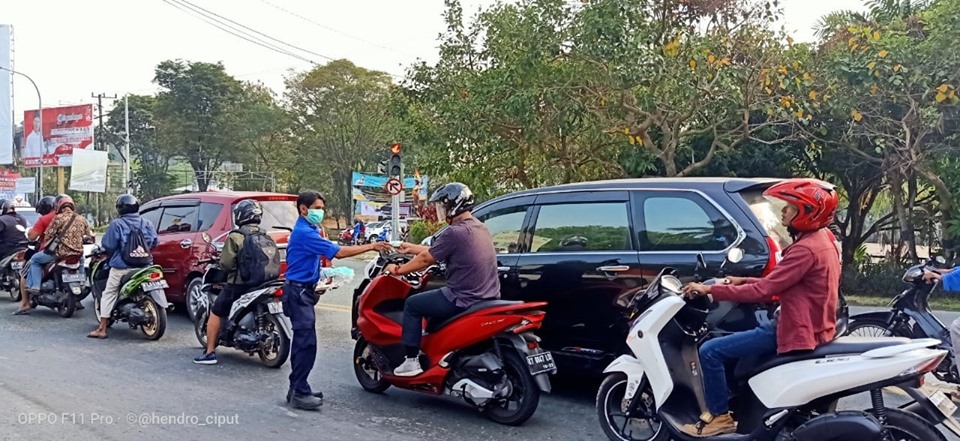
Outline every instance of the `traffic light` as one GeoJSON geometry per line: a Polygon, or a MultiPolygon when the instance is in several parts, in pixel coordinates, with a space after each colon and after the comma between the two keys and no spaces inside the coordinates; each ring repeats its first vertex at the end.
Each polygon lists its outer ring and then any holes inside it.
{"type": "Polygon", "coordinates": [[[393,143],[390,147],[391,155],[388,162],[388,167],[389,175],[395,177],[402,177],[402,163],[401,156],[402,148],[399,143],[393,143]]]}

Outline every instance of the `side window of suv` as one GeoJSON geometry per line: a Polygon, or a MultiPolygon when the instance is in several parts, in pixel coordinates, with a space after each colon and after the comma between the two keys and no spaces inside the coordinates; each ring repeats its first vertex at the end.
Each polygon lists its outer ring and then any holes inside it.
{"type": "Polygon", "coordinates": [[[650,195],[644,198],[642,204],[643,230],[639,233],[643,251],[717,251],[726,249],[736,241],[738,233],[733,224],[714,206],[698,194],[667,193],[650,195]]]}
{"type": "MultiPolygon", "coordinates": [[[[200,207],[198,226],[197,231],[206,231],[210,229],[219,217],[224,207],[223,204],[203,202],[200,207]]],[[[232,212],[231,217],[232,219],[232,212]]]]}
{"type": "Polygon", "coordinates": [[[197,231],[198,214],[200,206],[186,206],[184,207],[165,207],[158,226],[158,233],[193,232],[197,231]]]}
{"type": "Polygon", "coordinates": [[[490,212],[483,215],[478,218],[489,230],[498,254],[510,254],[520,252],[520,236],[521,230],[528,206],[516,206],[490,212]]]}
{"type": "Polygon", "coordinates": [[[632,250],[630,235],[628,210],[626,202],[599,202],[547,205],[541,206],[537,218],[531,246],[531,252],[623,251],[632,250]]]}

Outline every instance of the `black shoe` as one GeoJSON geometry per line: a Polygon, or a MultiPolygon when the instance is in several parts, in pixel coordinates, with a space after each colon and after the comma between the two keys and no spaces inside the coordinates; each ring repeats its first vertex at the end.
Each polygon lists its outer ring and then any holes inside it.
{"type": "MultiPolygon", "coordinates": [[[[288,389],[288,392],[286,397],[286,401],[290,404],[293,394],[293,393],[292,389],[288,389]]],[[[323,397],[323,393],[321,392],[314,392],[313,391],[312,396],[320,399],[322,404],[323,397]]]]}
{"type": "Polygon", "coordinates": [[[323,400],[315,396],[311,395],[307,395],[291,394],[291,404],[296,408],[304,410],[316,410],[320,408],[323,404],[323,400]]]}
{"type": "Polygon", "coordinates": [[[81,310],[85,309],[85,308],[82,303],[77,302],[76,305],[75,310],[81,310]]]}

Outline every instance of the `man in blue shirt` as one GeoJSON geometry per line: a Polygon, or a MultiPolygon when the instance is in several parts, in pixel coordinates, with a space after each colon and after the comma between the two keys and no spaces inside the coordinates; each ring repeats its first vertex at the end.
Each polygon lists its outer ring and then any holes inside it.
{"type": "Polygon", "coordinates": [[[327,259],[351,257],[370,251],[386,251],[390,249],[389,244],[384,242],[355,246],[340,246],[320,236],[319,226],[323,221],[325,201],[317,191],[306,191],[299,194],[297,208],[300,215],[289,238],[286,257],[287,265],[282,300],[284,312],[291,320],[294,333],[291,345],[291,363],[292,371],[289,377],[290,384],[286,399],[297,408],[307,410],[316,410],[323,404],[322,393],[313,391],[307,382],[316,358],[317,347],[315,306],[319,299],[315,289],[320,277],[321,255],[327,259]]]}
{"type": "MultiPolygon", "coordinates": [[[[103,339],[107,338],[107,327],[121,287],[120,282],[126,274],[138,268],[131,268],[123,258],[121,252],[132,231],[139,230],[142,234],[147,246],[152,250],[159,244],[155,226],[149,220],[141,218],[139,211],[140,205],[136,197],[129,194],[123,194],[116,200],[116,208],[120,217],[111,222],[101,241],[101,247],[110,254],[109,267],[109,278],[102,294],[98,314],[100,321],[98,328],[87,335],[91,338],[103,339]]],[[[151,250],[142,250],[145,254],[151,250]]]]}

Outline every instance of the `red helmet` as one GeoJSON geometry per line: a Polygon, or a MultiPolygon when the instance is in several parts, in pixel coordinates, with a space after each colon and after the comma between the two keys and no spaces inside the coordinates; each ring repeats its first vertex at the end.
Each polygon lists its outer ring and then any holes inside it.
{"type": "Polygon", "coordinates": [[[76,207],[73,199],[69,196],[65,195],[61,195],[58,199],[59,199],[56,204],[56,213],[62,213],[64,208],[68,207],[72,210],[76,211],[76,207]]]}
{"type": "Polygon", "coordinates": [[[815,179],[798,178],[785,180],[774,185],[764,191],[763,195],[768,198],[773,198],[791,204],[797,208],[798,212],[791,222],[790,227],[799,232],[806,232],[815,231],[827,227],[834,221],[836,209],[838,205],[838,194],[833,185],[826,182],[815,179]]]}

